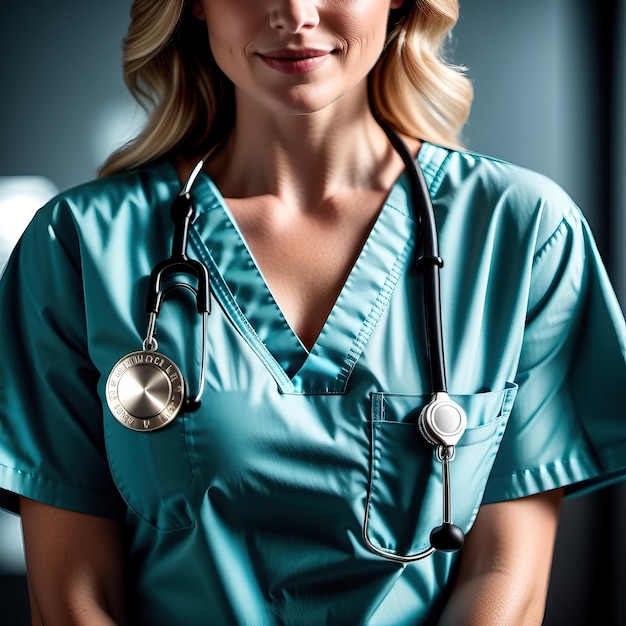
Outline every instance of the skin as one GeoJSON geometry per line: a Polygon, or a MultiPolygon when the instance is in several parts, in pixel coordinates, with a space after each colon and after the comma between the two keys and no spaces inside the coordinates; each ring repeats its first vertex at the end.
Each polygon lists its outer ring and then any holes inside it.
{"type": "MultiPolygon", "coordinates": [[[[275,298],[294,331],[306,347],[311,348],[337,298],[389,190],[404,167],[369,111],[366,77],[382,51],[388,12],[400,3],[377,0],[312,1],[306,0],[252,2],[248,0],[195,2],[191,7],[198,19],[205,19],[215,59],[236,86],[237,109],[235,130],[225,148],[207,167],[223,194],[275,298]],[[330,52],[315,71],[292,74],[273,70],[261,58],[278,50],[304,48],[330,52]]],[[[419,145],[412,141],[415,153],[419,145]]]]}
{"type": "Polygon", "coordinates": [[[32,621],[33,626],[72,626],[76,625],[97,626],[125,625],[124,592],[124,561],[120,526],[116,521],[60,509],[21,497],[20,506],[24,538],[32,621]]]}
{"type": "MultiPolygon", "coordinates": [[[[401,5],[401,0],[195,0],[190,7],[197,19],[205,20],[216,60],[235,85],[237,107],[234,133],[206,167],[223,194],[282,311],[304,346],[312,347],[379,212],[390,188],[404,167],[368,109],[366,77],[382,50],[388,11],[401,5]],[[293,50],[314,50],[315,59],[288,61],[293,50]]],[[[441,625],[541,625],[562,494],[559,490],[513,501],[483,506],[462,550],[458,577],[441,625]]],[[[68,511],[23,499],[21,506],[34,625],[56,626],[125,624],[122,534],[117,522],[68,511]]],[[[196,162],[176,162],[182,180],[196,162]]],[[[416,155],[420,143],[405,138],[416,155]]]]}
{"type": "Polygon", "coordinates": [[[454,589],[438,626],[538,626],[542,624],[563,490],[559,489],[515,500],[482,506],[472,529],[468,535],[461,555],[459,572],[454,589]]]}

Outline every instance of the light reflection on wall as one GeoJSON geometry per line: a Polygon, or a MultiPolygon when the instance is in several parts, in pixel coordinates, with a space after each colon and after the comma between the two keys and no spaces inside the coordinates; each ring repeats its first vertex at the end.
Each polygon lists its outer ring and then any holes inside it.
{"type": "Polygon", "coordinates": [[[57,188],[53,183],[45,178],[36,176],[12,176],[8,177],[0,177],[0,273],[2,270],[12,249],[17,242],[21,234],[39,208],[53,196],[57,193],[57,188]]]}
{"type": "Polygon", "coordinates": [[[141,107],[128,97],[120,98],[109,99],[99,110],[95,112],[93,125],[89,133],[88,140],[90,152],[94,163],[98,165],[103,163],[113,150],[124,144],[134,137],[142,128],[146,120],[146,114],[141,107]]]}

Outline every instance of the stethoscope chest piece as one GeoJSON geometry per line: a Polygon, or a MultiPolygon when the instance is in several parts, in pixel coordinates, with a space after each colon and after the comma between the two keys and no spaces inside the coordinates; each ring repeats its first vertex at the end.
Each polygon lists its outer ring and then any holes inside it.
{"type": "Polygon", "coordinates": [[[450,399],[447,393],[437,392],[430,403],[425,406],[419,417],[418,426],[423,436],[433,445],[449,447],[456,445],[466,430],[467,424],[467,418],[463,409],[455,402],[450,399]]]}
{"type": "Polygon", "coordinates": [[[106,385],[106,396],[108,405],[114,417],[123,425],[131,430],[145,432],[156,430],[169,424],[179,413],[184,401],[184,381],[180,370],[172,361],[158,351],[142,350],[130,353],[120,359],[111,370],[106,385]]]}

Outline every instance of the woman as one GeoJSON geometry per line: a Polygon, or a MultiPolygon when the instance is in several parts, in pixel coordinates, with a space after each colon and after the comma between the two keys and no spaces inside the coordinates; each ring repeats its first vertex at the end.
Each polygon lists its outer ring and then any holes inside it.
{"type": "Polygon", "coordinates": [[[615,482],[625,476],[626,429],[616,391],[626,383],[624,321],[581,214],[562,190],[536,174],[458,149],[458,134],[467,116],[472,90],[460,71],[440,59],[441,45],[459,14],[454,0],[191,0],[135,0],[125,52],[126,79],[134,94],[154,104],[147,127],[135,141],[110,158],[98,180],[62,194],[41,210],[17,246],[0,285],[0,487],[19,496],[34,624],[481,624],[541,624],[562,497],[615,482]],[[425,331],[423,282],[439,258],[423,254],[427,224],[409,197],[408,175],[391,127],[399,133],[423,172],[434,206],[444,267],[441,271],[442,334],[456,440],[434,438],[421,410],[441,388],[430,380],[434,348],[425,331]],[[178,264],[164,280],[146,321],[144,302],[155,286],[150,270],[171,255],[178,264]],[[155,368],[169,395],[161,405],[141,377],[155,368]],[[211,312],[205,317],[192,292],[203,293],[203,265],[208,268],[211,312]],[[183,185],[195,211],[176,200],[176,235],[169,213],[183,185]],[[449,471],[451,498],[442,485],[449,471]]]}

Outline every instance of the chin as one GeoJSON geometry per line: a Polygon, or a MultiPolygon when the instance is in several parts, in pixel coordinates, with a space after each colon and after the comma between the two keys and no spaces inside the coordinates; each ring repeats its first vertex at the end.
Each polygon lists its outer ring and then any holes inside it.
{"type": "MultiPolygon", "coordinates": [[[[283,94],[279,97],[274,96],[268,106],[277,113],[284,115],[290,115],[299,116],[316,114],[331,109],[337,110],[341,105],[344,100],[344,94],[329,93],[327,90],[324,94],[319,88],[311,89],[308,85],[305,89],[298,88],[292,89],[287,93],[283,94]]],[[[346,98],[346,104],[350,107],[348,103],[346,98]]]]}

